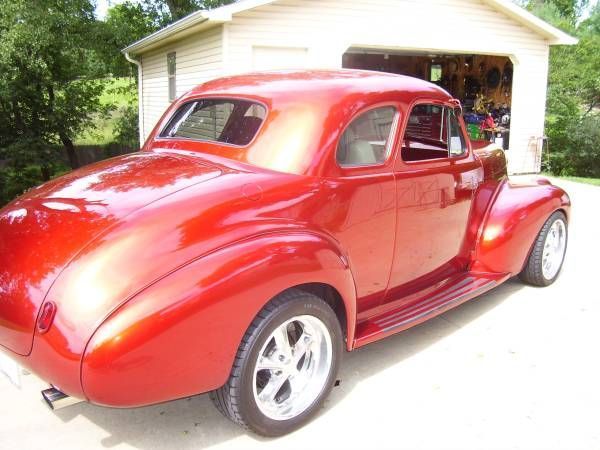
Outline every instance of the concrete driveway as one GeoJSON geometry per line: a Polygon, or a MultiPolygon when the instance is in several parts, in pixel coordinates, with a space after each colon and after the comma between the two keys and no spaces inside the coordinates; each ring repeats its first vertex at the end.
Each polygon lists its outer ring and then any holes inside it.
{"type": "Polygon", "coordinates": [[[39,392],[46,384],[32,375],[25,376],[23,390],[17,390],[4,379],[0,379],[0,449],[155,449],[252,448],[297,449],[328,448],[487,449],[600,449],[600,265],[600,187],[557,181],[570,193],[574,205],[568,254],[562,274],[553,286],[542,289],[524,286],[514,279],[483,296],[413,329],[346,355],[340,373],[342,384],[335,389],[317,419],[296,433],[276,440],[263,439],[244,432],[223,418],[214,408],[206,395],[134,410],[112,410],[81,404],[53,413],[42,403],[39,392]]]}

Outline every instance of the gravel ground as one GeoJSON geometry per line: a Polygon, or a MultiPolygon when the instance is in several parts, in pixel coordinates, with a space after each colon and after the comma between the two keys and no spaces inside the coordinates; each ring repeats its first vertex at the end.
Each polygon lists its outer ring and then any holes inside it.
{"type": "Polygon", "coordinates": [[[568,190],[574,205],[568,254],[562,274],[553,286],[541,289],[525,286],[514,279],[480,297],[413,329],[345,355],[340,376],[342,384],[335,389],[317,418],[303,429],[281,439],[263,439],[244,432],[219,415],[206,395],[134,410],[113,410],[82,404],[53,413],[42,402],[39,392],[46,384],[32,375],[25,376],[21,391],[0,378],[0,449],[153,449],[254,448],[299,449],[326,448],[363,449],[372,448],[441,449],[600,449],[600,296],[594,281],[598,275],[597,255],[600,251],[600,187],[554,180],[568,190]]]}

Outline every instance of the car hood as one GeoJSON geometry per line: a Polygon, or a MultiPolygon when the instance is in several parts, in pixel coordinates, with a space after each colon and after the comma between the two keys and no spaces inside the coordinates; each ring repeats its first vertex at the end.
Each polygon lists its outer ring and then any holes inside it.
{"type": "Polygon", "coordinates": [[[158,200],[195,185],[219,176],[222,171],[211,164],[183,155],[167,153],[142,152],[111,159],[73,172],[32,190],[0,210],[0,345],[22,355],[30,353],[38,313],[47,293],[59,275],[82,250],[101,235],[124,222],[126,217],[158,200]]]}

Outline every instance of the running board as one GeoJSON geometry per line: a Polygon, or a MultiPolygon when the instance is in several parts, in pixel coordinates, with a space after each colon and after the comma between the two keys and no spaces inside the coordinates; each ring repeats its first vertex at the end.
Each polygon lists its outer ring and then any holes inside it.
{"type": "Polygon", "coordinates": [[[473,273],[469,272],[449,279],[438,288],[422,296],[403,302],[402,306],[385,312],[370,318],[357,326],[357,334],[354,347],[356,348],[378,340],[382,338],[399,332],[421,323],[446,311],[493,288],[507,279],[511,275],[503,274],[473,273]]]}

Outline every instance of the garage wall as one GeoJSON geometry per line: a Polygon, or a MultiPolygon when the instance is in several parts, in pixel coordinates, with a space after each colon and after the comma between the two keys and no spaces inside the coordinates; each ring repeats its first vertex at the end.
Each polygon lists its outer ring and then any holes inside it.
{"type": "Polygon", "coordinates": [[[285,69],[304,68],[309,66],[308,55],[308,48],[304,48],[288,47],[252,46],[252,66],[254,70],[272,70],[285,69]]]}
{"type": "Polygon", "coordinates": [[[164,112],[170,104],[168,94],[167,54],[176,51],[176,95],[180,96],[195,86],[205,81],[221,76],[223,68],[223,35],[222,26],[218,26],[203,32],[195,34],[184,39],[162,47],[141,56],[143,79],[142,85],[143,95],[143,123],[144,139],[148,136],[164,112]]]}
{"type": "Polygon", "coordinates": [[[343,53],[350,47],[408,50],[425,50],[464,53],[494,54],[510,56],[515,65],[514,71],[511,140],[511,146],[507,154],[510,171],[519,173],[536,171],[535,148],[532,138],[543,134],[548,56],[548,43],[543,38],[479,0],[282,0],[275,3],[234,15],[234,20],[226,25],[227,46],[224,67],[226,73],[238,73],[259,69],[272,69],[266,62],[264,67],[257,63],[255,48],[280,48],[279,68],[282,60],[295,62],[294,66],[333,68],[341,67],[343,53]],[[299,51],[305,54],[300,64],[294,57],[299,51]]]}

